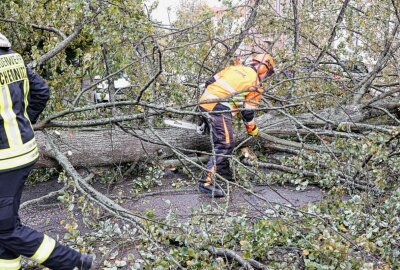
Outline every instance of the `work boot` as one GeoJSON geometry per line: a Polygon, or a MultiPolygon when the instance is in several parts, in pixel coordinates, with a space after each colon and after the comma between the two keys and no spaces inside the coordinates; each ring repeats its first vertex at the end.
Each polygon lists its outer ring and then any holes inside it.
{"type": "Polygon", "coordinates": [[[77,266],[79,270],[90,270],[92,266],[93,261],[93,257],[91,255],[85,254],[81,254],[81,256],[80,258],[77,266]]]}
{"type": "Polygon", "coordinates": [[[223,191],[219,187],[214,184],[206,183],[200,183],[199,186],[199,191],[205,193],[210,197],[218,198],[220,197],[224,197],[225,195],[223,191]]]}

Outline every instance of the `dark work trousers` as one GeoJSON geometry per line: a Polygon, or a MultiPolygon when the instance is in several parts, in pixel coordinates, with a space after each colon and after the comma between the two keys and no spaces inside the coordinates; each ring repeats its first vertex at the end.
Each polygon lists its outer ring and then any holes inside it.
{"type": "MultiPolygon", "coordinates": [[[[0,260],[5,261],[15,259],[22,255],[29,258],[36,255],[43,242],[44,234],[21,224],[18,212],[24,183],[32,169],[33,165],[12,171],[0,172],[0,260]]],[[[61,245],[57,242],[48,259],[40,264],[54,270],[72,270],[78,263],[80,257],[80,253],[70,248],[61,245]]],[[[10,268],[14,270],[19,268],[10,268]]]]}
{"type": "MultiPolygon", "coordinates": [[[[215,179],[214,172],[218,173],[220,175],[228,180],[232,180],[232,172],[229,165],[229,159],[227,156],[231,155],[233,150],[235,146],[233,135],[233,117],[231,112],[226,112],[217,114],[211,113],[209,114],[211,119],[208,122],[212,136],[212,140],[216,156],[210,156],[207,165],[208,172],[202,177],[202,182],[211,183],[215,179]]],[[[230,108],[221,104],[217,104],[212,111],[226,111],[230,110],[230,108]]],[[[208,111],[201,107],[199,108],[203,113],[208,111]]]]}

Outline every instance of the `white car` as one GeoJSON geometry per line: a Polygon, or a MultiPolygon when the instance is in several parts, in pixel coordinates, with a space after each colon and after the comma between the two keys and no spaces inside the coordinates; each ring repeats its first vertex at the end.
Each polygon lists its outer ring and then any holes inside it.
{"type": "MultiPolygon", "coordinates": [[[[108,81],[106,80],[105,80],[98,84],[97,83],[96,89],[93,94],[93,101],[96,103],[110,102],[109,89],[108,81]]],[[[113,84],[115,91],[115,101],[119,101],[126,100],[127,98],[123,91],[125,89],[132,87],[132,85],[130,81],[126,79],[126,76],[122,76],[124,77],[119,78],[113,82],[113,84]]],[[[101,77],[97,75],[97,76],[93,77],[95,82],[101,80],[101,77]]]]}

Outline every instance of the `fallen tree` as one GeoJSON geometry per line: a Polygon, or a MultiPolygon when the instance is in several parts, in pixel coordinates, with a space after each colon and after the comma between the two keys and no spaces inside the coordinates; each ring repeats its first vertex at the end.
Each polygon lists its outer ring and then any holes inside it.
{"type": "MultiPolygon", "coordinates": [[[[53,129],[50,133],[61,152],[66,153],[74,166],[81,167],[87,167],[111,165],[150,160],[171,158],[173,153],[168,145],[156,136],[161,137],[174,147],[186,154],[206,154],[210,152],[211,147],[208,135],[201,135],[192,130],[176,128],[141,129],[125,128],[121,129],[117,124],[109,128],[83,129],[53,129]]],[[[326,152],[334,154],[335,150],[326,145],[321,137],[361,138],[363,134],[371,132],[381,132],[394,135],[398,130],[397,126],[382,123],[378,125],[364,124],[366,121],[383,116],[388,112],[396,113],[400,107],[399,103],[383,103],[376,106],[382,109],[370,108],[358,108],[354,106],[344,106],[295,115],[290,115],[279,110],[259,116],[256,120],[263,132],[260,137],[273,144],[288,147],[293,150],[308,150],[318,152],[326,152]],[[310,142],[305,139],[301,143],[298,136],[315,139],[315,137],[319,138],[319,142],[315,143],[310,142]]],[[[37,167],[50,167],[58,165],[52,158],[51,151],[48,150],[46,138],[41,131],[36,131],[36,137],[38,141],[41,157],[37,167]]],[[[248,138],[245,133],[239,133],[235,136],[239,145],[248,138]]],[[[49,126],[57,126],[50,121],[49,126]]]]}

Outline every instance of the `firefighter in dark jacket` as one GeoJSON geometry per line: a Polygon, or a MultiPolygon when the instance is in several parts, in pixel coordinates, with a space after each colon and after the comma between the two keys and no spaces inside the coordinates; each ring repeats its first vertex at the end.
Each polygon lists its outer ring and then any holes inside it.
{"type": "Polygon", "coordinates": [[[73,249],[63,246],[50,237],[42,233],[21,224],[18,212],[24,183],[39,155],[38,149],[31,124],[35,123],[38,117],[45,107],[49,97],[49,87],[42,78],[25,65],[21,56],[10,49],[11,45],[7,38],[0,33],[0,270],[14,270],[21,269],[21,255],[29,258],[39,264],[55,270],[71,270],[75,268],[89,270],[92,264],[92,256],[85,254],[81,254],[73,249]]]}
{"type": "Polygon", "coordinates": [[[239,65],[229,66],[218,73],[206,82],[206,88],[200,99],[200,110],[208,114],[211,133],[215,151],[215,157],[211,156],[207,164],[207,173],[205,173],[199,184],[199,190],[213,197],[223,197],[224,193],[215,183],[216,173],[228,180],[232,180],[232,175],[228,159],[232,152],[235,146],[233,136],[233,116],[237,114],[235,110],[241,107],[245,109],[240,111],[248,134],[254,136],[258,136],[258,128],[254,120],[254,110],[257,106],[262,96],[263,89],[260,85],[261,81],[274,73],[274,68],[275,64],[271,55],[265,53],[256,55],[248,65],[239,65]]]}

